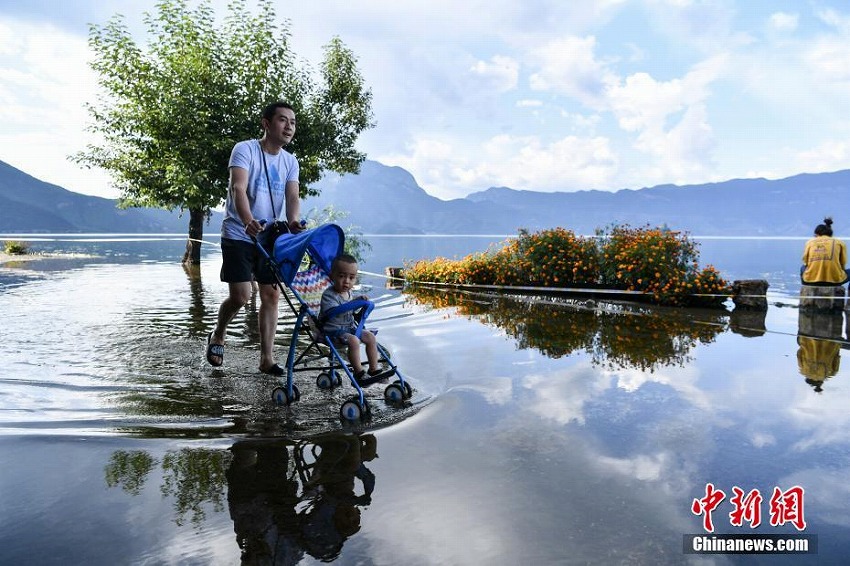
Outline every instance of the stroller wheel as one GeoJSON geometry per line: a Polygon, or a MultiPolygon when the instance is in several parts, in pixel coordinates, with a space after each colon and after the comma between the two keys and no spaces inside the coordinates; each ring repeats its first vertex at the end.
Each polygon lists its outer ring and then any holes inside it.
{"type": "Polygon", "coordinates": [[[361,407],[359,399],[355,398],[344,402],[341,406],[340,411],[340,416],[343,421],[353,422],[357,422],[362,420],[368,416],[368,406],[365,405],[361,407]]]}
{"type": "Polygon", "coordinates": [[[412,387],[409,383],[409,382],[405,381],[403,386],[405,395],[405,399],[408,399],[412,397],[413,391],[412,387]]]}
{"type": "Polygon", "coordinates": [[[384,396],[386,401],[391,404],[398,404],[402,402],[405,398],[405,392],[399,382],[396,382],[387,386],[384,392],[384,396]]]}
{"type": "Polygon", "coordinates": [[[329,373],[325,372],[321,372],[316,379],[316,383],[319,388],[325,390],[333,388],[335,384],[329,373]]]}
{"type": "Polygon", "coordinates": [[[277,405],[288,405],[299,400],[300,398],[300,393],[297,387],[293,383],[293,394],[291,398],[289,397],[287,389],[283,387],[275,387],[272,392],[272,400],[277,405]]]}

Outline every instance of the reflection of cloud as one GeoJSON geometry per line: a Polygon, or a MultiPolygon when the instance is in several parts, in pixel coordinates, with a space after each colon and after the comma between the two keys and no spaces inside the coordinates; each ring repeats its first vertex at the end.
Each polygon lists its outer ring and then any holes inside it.
{"type": "Polygon", "coordinates": [[[655,383],[669,386],[695,407],[705,410],[710,410],[714,403],[709,397],[698,385],[701,373],[696,365],[690,365],[683,368],[661,367],[652,372],[647,372],[636,369],[626,368],[605,372],[615,378],[617,387],[629,392],[635,392],[647,383],[655,383]]]}
{"type": "Polygon", "coordinates": [[[845,395],[839,395],[834,391],[830,392],[826,384],[824,394],[817,395],[807,384],[804,393],[789,408],[785,418],[789,417],[803,435],[794,442],[793,449],[802,451],[825,446],[847,446],[850,442],[847,433],[850,428],[850,413],[847,409],[847,400],[845,395]]]}
{"type": "Polygon", "coordinates": [[[619,473],[626,476],[633,477],[638,480],[643,481],[656,481],[664,479],[665,475],[671,464],[669,454],[661,452],[653,455],[647,455],[641,454],[628,458],[614,458],[600,455],[597,460],[599,464],[619,473]]]}
{"type": "Polygon", "coordinates": [[[750,441],[754,447],[759,448],[776,445],[777,439],[773,434],[759,431],[752,432],[750,437],[750,441]]]}
{"type": "Polygon", "coordinates": [[[563,425],[573,421],[583,425],[585,418],[583,413],[585,404],[611,387],[611,379],[600,379],[600,375],[587,361],[572,368],[544,376],[540,375],[528,375],[522,382],[522,387],[532,392],[532,401],[526,405],[531,411],[541,417],[563,425]]]}
{"type": "Polygon", "coordinates": [[[491,378],[479,379],[473,383],[460,385],[452,389],[459,390],[471,391],[478,393],[491,405],[504,405],[510,402],[512,398],[513,385],[511,379],[507,377],[495,377],[491,378]]]}
{"type": "Polygon", "coordinates": [[[850,469],[833,469],[811,468],[804,470],[800,470],[779,479],[777,486],[781,489],[787,489],[795,485],[801,486],[805,491],[805,509],[817,509],[818,519],[828,523],[845,527],[850,527],[850,509],[847,505],[847,501],[850,500],[850,485],[847,480],[850,469]]]}

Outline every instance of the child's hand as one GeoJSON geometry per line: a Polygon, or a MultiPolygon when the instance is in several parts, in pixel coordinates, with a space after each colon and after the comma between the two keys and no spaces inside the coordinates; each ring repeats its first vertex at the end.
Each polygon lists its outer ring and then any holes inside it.
{"type": "Polygon", "coordinates": [[[368,296],[366,295],[361,295],[356,298],[359,300],[368,300],[368,296]]]}

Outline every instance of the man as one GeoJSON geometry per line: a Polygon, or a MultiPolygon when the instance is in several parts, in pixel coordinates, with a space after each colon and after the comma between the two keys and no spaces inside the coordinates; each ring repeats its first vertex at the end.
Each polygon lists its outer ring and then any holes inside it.
{"type": "Polygon", "coordinates": [[[229,163],[229,188],[225,205],[225,217],[222,225],[221,242],[223,261],[220,279],[228,284],[229,294],[220,306],[215,329],[208,337],[206,359],[212,366],[221,366],[224,358],[224,345],[227,326],[251,297],[253,280],[258,283],[260,299],[259,324],[261,354],[259,368],[261,372],[279,376],[285,372],[274,360],[273,346],[278,317],[278,304],[280,292],[273,274],[253,239],[269,244],[271,230],[264,230],[280,219],[284,212],[289,230],[294,233],[300,232],[299,169],[297,159],[283,148],[291,142],[296,128],[295,114],[291,105],[278,101],[264,109],[261,122],[264,133],[261,139],[241,141],[234,146],[229,163]]]}

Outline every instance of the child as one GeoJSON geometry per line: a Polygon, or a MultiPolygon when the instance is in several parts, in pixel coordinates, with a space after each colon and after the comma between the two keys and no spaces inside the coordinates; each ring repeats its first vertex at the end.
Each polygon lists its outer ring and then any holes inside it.
{"type": "Polygon", "coordinates": [[[334,340],[335,345],[348,345],[348,358],[354,372],[355,380],[362,386],[374,383],[364,379],[366,371],[362,369],[360,350],[361,342],[365,345],[369,368],[368,373],[370,378],[377,378],[375,381],[387,376],[381,376],[381,370],[378,365],[378,355],[377,342],[373,333],[363,328],[359,340],[354,333],[358,325],[351,309],[326,319],[326,314],[333,308],[356,299],[366,299],[366,296],[352,297],[351,290],[355,284],[358,272],[358,265],[354,256],[342,254],[333,260],[331,271],[331,280],[333,285],[325,290],[321,298],[320,317],[323,332],[334,340]]]}

